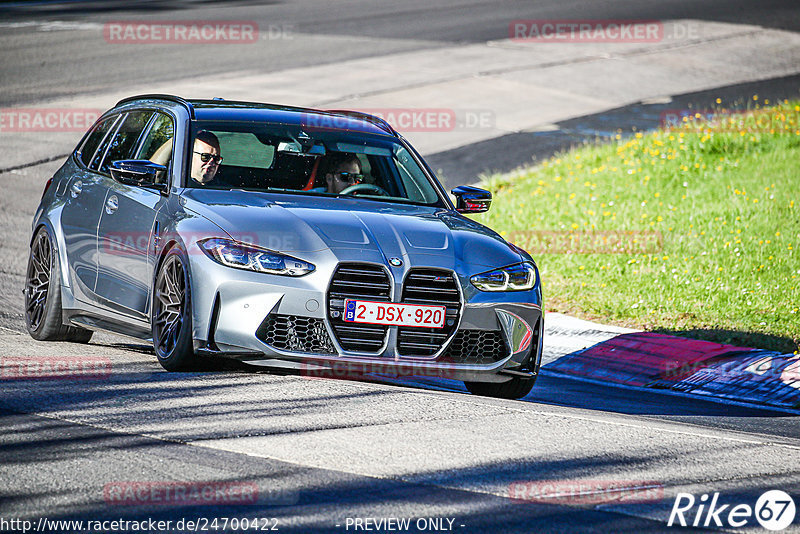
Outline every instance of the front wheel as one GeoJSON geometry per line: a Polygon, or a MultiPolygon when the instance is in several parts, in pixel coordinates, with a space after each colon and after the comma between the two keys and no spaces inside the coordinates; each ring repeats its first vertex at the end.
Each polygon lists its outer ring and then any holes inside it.
{"type": "Polygon", "coordinates": [[[197,367],[197,358],[194,352],[192,342],[191,301],[186,260],[178,247],[173,247],[166,255],[156,278],[153,295],[151,322],[154,349],[159,362],[167,371],[185,371],[197,367]]]}
{"type": "Polygon", "coordinates": [[[467,389],[471,394],[482,396],[509,399],[519,399],[525,397],[532,389],[535,382],[535,378],[527,378],[515,377],[508,381],[500,383],[474,382],[464,382],[467,389]]]}

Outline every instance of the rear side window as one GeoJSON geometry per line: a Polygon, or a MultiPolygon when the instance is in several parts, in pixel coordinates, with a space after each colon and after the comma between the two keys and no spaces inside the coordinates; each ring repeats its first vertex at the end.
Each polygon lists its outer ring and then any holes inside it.
{"type": "Polygon", "coordinates": [[[115,121],[109,134],[104,137],[97,149],[88,167],[93,171],[97,171],[102,160],[114,135],[115,131],[118,129],[121,119],[115,121]]]}
{"type": "Polygon", "coordinates": [[[136,111],[127,114],[114,136],[108,148],[107,156],[104,159],[100,167],[100,172],[107,173],[111,162],[119,160],[131,159],[134,150],[144,130],[153,114],[153,111],[136,111]]]}
{"type": "Polygon", "coordinates": [[[79,155],[80,160],[88,167],[97,148],[116,120],[117,116],[113,116],[97,124],[87,138],[80,150],[79,155]]]}

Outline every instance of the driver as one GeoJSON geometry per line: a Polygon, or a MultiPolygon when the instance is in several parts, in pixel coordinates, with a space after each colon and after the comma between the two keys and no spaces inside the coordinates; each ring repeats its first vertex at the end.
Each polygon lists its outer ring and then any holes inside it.
{"type": "Polygon", "coordinates": [[[208,131],[204,130],[199,132],[196,136],[193,148],[190,175],[194,187],[201,186],[214,186],[218,184],[213,180],[223,159],[220,153],[220,144],[216,135],[208,131]]]}
{"type": "Polygon", "coordinates": [[[338,194],[350,186],[358,184],[362,182],[364,177],[361,171],[361,164],[359,158],[353,154],[343,153],[335,153],[330,156],[330,160],[326,162],[328,167],[325,176],[328,193],[338,194]]]}

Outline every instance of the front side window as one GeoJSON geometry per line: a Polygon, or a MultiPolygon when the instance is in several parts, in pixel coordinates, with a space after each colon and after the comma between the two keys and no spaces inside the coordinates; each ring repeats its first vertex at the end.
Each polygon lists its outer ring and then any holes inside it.
{"type": "Polygon", "coordinates": [[[304,128],[298,125],[195,121],[192,126],[193,146],[186,182],[187,187],[215,189],[240,189],[314,196],[357,197],[376,201],[407,203],[445,207],[434,185],[406,148],[395,137],[342,130],[304,128]]]}
{"type": "Polygon", "coordinates": [[[99,168],[100,172],[107,173],[111,162],[119,160],[131,159],[133,151],[143,132],[153,114],[153,111],[135,111],[127,114],[124,118],[122,123],[115,134],[107,150],[107,154],[99,168]]]}
{"type": "Polygon", "coordinates": [[[171,117],[165,114],[158,112],[152,121],[149,129],[145,135],[140,147],[133,159],[144,160],[148,160],[165,166],[169,168],[171,163],[174,149],[174,123],[171,117]]]}

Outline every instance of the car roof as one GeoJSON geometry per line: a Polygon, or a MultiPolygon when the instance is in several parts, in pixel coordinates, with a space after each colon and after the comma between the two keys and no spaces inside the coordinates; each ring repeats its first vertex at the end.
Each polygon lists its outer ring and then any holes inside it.
{"type": "Polygon", "coordinates": [[[344,130],[375,134],[397,136],[395,130],[384,120],[375,116],[355,111],[343,110],[326,110],[262,103],[216,99],[205,100],[199,99],[186,99],[170,95],[140,95],[121,100],[116,106],[142,100],[162,100],[180,104],[187,108],[191,117],[197,120],[259,122],[288,124],[328,130],[344,130]]]}

